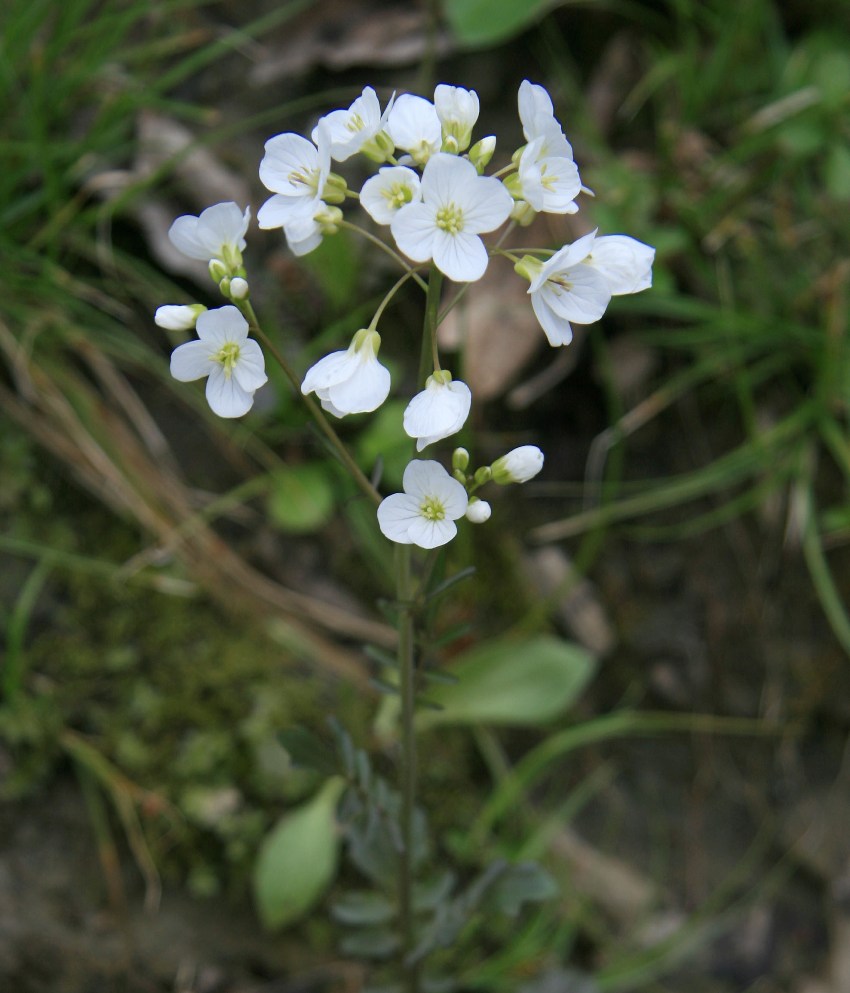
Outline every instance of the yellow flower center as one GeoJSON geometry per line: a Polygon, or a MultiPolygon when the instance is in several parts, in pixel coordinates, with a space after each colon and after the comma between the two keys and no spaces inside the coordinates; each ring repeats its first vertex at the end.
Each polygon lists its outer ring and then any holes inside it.
{"type": "Polygon", "coordinates": [[[226,377],[230,378],[234,366],[238,361],[240,353],[240,347],[238,343],[234,342],[228,342],[213,356],[213,360],[218,362],[223,366],[226,377]]]}
{"type": "Polygon", "coordinates": [[[288,174],[288,179],[294,186],[303,185],[314,193],[318,192],[318,184],[320,171],[319,168],[307,171],[298,171],[294,170],[288,174]]]}
{"type": "Polygon", "coordinates": [[[426,497],[420,506],[420,514],[430,521],[440,521],[444,519],[446,515],[444,506],[438,498],[432,497],[426,497]]]}
{"type": "Polygon", "coordinates": [[[450,203],[445,206],[440,208],[436,214],[436,221],[437,227],[454,236],[463,229],[463,211],[453,203],[450,203]]]}
{"type": "Polygon", "coordinates": [[[409,186],[399,182],[381,192],[387,201],[389,206],[396,209],[400,208],[412,200],[412,192],[409,186]]]}

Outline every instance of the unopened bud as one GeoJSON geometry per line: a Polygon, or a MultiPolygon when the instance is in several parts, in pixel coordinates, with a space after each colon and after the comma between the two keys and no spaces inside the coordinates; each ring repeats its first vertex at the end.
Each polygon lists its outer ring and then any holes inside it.
{"type": "Polygon", "coordinates": [[[510,218],[521,226],[526,227],[530,225],[538,214],[526,201],[519,200],[514,205],[510,218]]]}
{"type": "Polygon", "coordinates": [[[469,159],[476,168],[479,174],[482,174],[492,158],[496,147],[496,136],[488,136],[481,139],[473,145],[468,154],[469,159]]]}
{"type": "Polygon", "coordinates": [[[237,301],[245,300],[249,294],[249,284],[245,278],[237,276],[231,279],[230,284],[230,298],[237,301]]]}
{"type": "Polygon", "coordinates": [[[169,331],[188,330],[194,329],[198,315],[206,310],[205,306],[198,304],[194,305],[167,305],[159,307],[155,314],[154,320],[157,326],[169,331]]]}
{"type": "Polygon", "coordinates": [[[491,468],[488,466],[478,468],[475,472],[473,478],[476,486],[480,486],[491,480],[492,476],[491,468]]]}
{"type": "Polygon", "coordinates": [[[543,267],[543,263],[531,255],[524,255],[519,261],[515,263],[514,268],[517,274],[531,282],[539,274],[543,267]]]}
{"type": "Polygon", "coordinates": [[[472,497],[469,502],[465,514],[466,517],[470,522],[478,524],[486,522],[491,517],[491,505],[486,501],[482,501],[476,497],[472,497]]]}
{"type": "Polygon", "coordinates": [[[230,271],[226,263],[219,259],[211,259],[209,263],[209,274],[215,283],[220,284],[223,279],[229,275],[230,271]]]}
{"type": "Polygon", "coordinates": [[[466,470],[469,464],[470,458],[469,452],[465,448],[459,447],[452,452],[452,467],[456,470],[463,472],[466,470]]]}
{"type": "Polygon", "coordinates": [[[493,482],[501,485],[526,482],[538,474],[542,468],[544,460],[543,452],[537,447],[532,445],[526,445],[514,449],[495,461],[491,466],[493,482]]]}
{"type": "Polygon", "coordinates": [[[325,183],[322,193],[322,200],[329,204],[338,204],[345,201],[347,189],[347,181],[341,176],[334,173],[330,173],[325,183]]]}

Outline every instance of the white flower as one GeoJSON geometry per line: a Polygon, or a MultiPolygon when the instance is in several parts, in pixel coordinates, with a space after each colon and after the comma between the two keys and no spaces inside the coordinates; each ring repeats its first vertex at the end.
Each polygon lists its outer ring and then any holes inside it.
{"type": "Polygon", "coordinates": [[[379,526],[385,536],[396,543],[413,544],[429,549],[444,545],[458,533],[455,521],[464,515],[468,501],[465,487],[451,476],[438,462],[414,460],[408,464],[403,476],[403,493],[392,494],[382,501],[377,510],[379,526]]]}
{"type": "Polygon", "coordinates": [[[426,446],[460,431],[468,416],[471,404],[471,393],[469,387],[461,381],[453,381],[448,371],[442,370],[428,377],[425,390],[416,395],[410,402],[404,413],[403,422],[405,432],[411,437],[417,439],[417,452],[421,452],[426,446]]]}
{"type": "Polygon", "coordinates": [[[655,252],[653,248],[633,238],[623,235],[607,235],[594,239],[592,250],[582,263],[591,267],[605,278],[612,296],[627,295],[652,287],[652,268],[655,252]]]}
{"type": "Polygon", "coordinates": [[[491,517],[491,505],[486,501],[481,500],[476,497],[472,497],[469,501],[467,508],[465,512],[465,516],[470,522],[478,524],[486,522],[491,517]]]}
{"type": "Polygon", "coordinates": [[[347,110],[336,110],[323,117],[312,133],[313,142],[318,144],[320,128],[324,125],[327,129],[330,147],[330,155],[335,161],[343,162],[362,150],[384,127],[393,104],[392,99],[382,116],[378,98],[373,87],[365,87],[361,96],[357,98],[347,110]]]}
{"type": "Polygon", "coordinates": [[[381,341],[380,336],[375,330],[361,329],[354,336],[348,350],[334,352],[321,359],[308,370],[302,383],[301,390],[304,395],[315,392],[323,408],[339,418],[349,414],[373,411],[385,401],[390,389],[390,372],[378,362],[377,355],[381,341]]]}
{"type": "Polygon", "coordinates": [[[234,270],[241,264],[241,253],[246,246],[245,236],[251,216],[250,206],[243,212],[235,202],[223,202],[207,208],[198,216],[186,215],[176,218],[167,235],[177,249],[187,256],[204,261],[221,260],[227,269],[234,270]]]}
{"type": "Polygon", "coordinates": [[[493,482],[501,485],[526,482],[538,474],[542,468],[544,460],[543,452],[537,447],[532,445],[525,445],[512,450],[498,459],[491,465],[492,477],[493,482]]]}
{"type": "Polygon", "coordinates": [[[573,158],[572,147],[564,135],[561,125],[554,116],[554,110],[552,100],[544,87],[524,79],[519,88],[518,97],[518,109],[526,141],[530,143],[539,138],[543,139],[538,153],[542,157],[573,158]]]}
{"type": "Polygon", "coordinates": [[[606,278],[590,266],[582,264],[593,248],[595,232],[591,232],[570,245],[565,246],[543,264],[527,255],[517,266],[517,270],[531,279],[529,289],[533,309],[552,346],[567,345],[572,339],[571,323],[590,324],[600,319],[610,302],[611,292],[606,278]]]}
{"type": "Polygon", "coordinates": [[[478,118],[479,112],[479,98],[475,91],[439,83],[435,90],[434,105],[442,127],[443,149],[450,152],[464,152],[469,146],[472,130],[478,118]]]}
{"type": "Polygon", "coordinates": [[[265,143],[265,154],[260,164],[259,173],[262,183],[275,194],[263,204],[258,213],[258,225],[264,229],[284,227],[289,223],[311,218],[324,206],[322,197],[330,172],[330,136],[320,121],[317,146],[299,134],[291,133],[279,134],[265,143]]]}
{"type": "Polygon", "coordinates": [[[395,102],[388,116],[386,130],[395,146],[409,153],[414,163],[421,166],[425,164],[435,153],[439,152],[442,142],[442,126],[435,107],[431,102],[422,97],[404,93],[395,102]]]}
{"type": "Polygon", "coordinates": [[[411,169],[400,166],[384,166],[379,172],[364,183],[360,193],[360,203],[377,224],[389,225],[398,210],[410,203],[419,202],[421,198],[420,178],[416,172],[411,169]]]}
{"type": "Polygon", "coordinates": [[[229,290],[231,298],[235,300],[245,300],[249,295],[250,290],[248,282],[242,277],[235,277],[231,280],[229,290]]]}
{"type": "Polygon", "coordinates": [[[467,160],[439,152],[430,159],[424,169],[421,184],[422,202],[409,204],[398,211],[391,222],[391,231],[400,249],[414,261],[423,262],[433,258],[435,265],[449,278],[459,282],[473,281],[481,278],[488,264],[488,252],[478,235],[498,228],[509,217],[513,204],[512,197],[497,178],[479,176],[474,166],[467,160]]]}
{"type": "Polygon", "coordinates": [[[248,323],[235,306],[228,305],[201,313],[197,319],[196,328],[199,340],[188,342],[176,348],[171,357],[171,375],[182,383],[207,377],[206,396],[213,412],[222,417],[229,418],[242,416],[251,408],[255,391],[267,381],[262,350],[255,340],[248,338],[248,323]]]}
{"type": "Polygon", "coordinates": [[[190,330],[194,328],[199,315],[207,309],[202,305],[166,305],[158,308],[155,313],[154,320],[156,325],[167,330],[190,330]]]}
{"type": "Polygon", "coordinates": [[[574,200],[582,189],[578,170],[572,158],[544,155],[545,136],[539,136],[527,144],[521,154],[518,166],[519,194],[534,210],[561,214],[574,213],[579,209],[574,200]]]}

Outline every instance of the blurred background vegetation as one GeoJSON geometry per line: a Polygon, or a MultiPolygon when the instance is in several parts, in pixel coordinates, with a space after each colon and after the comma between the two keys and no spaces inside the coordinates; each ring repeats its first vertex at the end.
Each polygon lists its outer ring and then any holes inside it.
{"type": "MultiPolygon", "coordinates": [[[[460,648],[510,632],[557,632],[598,659],[596,676],[566,716],[543,727],[465,729],[425,737],[425,795],[446,852],[470,867],[481,853],[541,858],[562,884],[562,896],[508,930],[477,936],[463,988],[538,993],[602,990],[838,993],[850,988],[848,797],[850,518],[848,279],[850,269],[850,26],[842,0],[617,0],[577,3],[458,0],[418,5],[366,0],[272,3],[267,0],[6,0],[0,11],[0,516],[0,691],[0,978],[18,992],[359,990],[359,968],[339,956],[322,910],[283,936],[260,936],[248,892],[258,845],[282,812],[312,793],[316,779],[291,765],[276,732],[296,722],[322,731],[327,713],[338,713],[363,744],[375,741],[364,642],[386,647],[392,636],[374,602],[387,593],[387,547],[278,377],[243,423],[224,423],[168,375],[169,335],[152,324],[158,304],[216,301],[206,271],[172,252],[165,233],[174,217],[225,199],[258,207],[265,196],[255,173],[265,139],[348,103],[363,89],[428,91],[439,80],[477,89],[483,104],[478,130],[521,142],[515,91],[524,77],[548,86],[593,199],[567,224],[537,224],[515,243],[558,245],[595,226],[657,246],[655,288],[616,304],[567,350],[548,349],[521,289],[496,279],[470,290],[444,334],[480,404],[465,439],[484,462],[515,444],[538,443],[548,455],[544,474],[520,494],[504,493],[488,526],[463,537],[452,554],[478,571],[444,612],[444,633],[469,629],[460,648]]],[[[278,233],[250,232],[247,260],[254,302],[299,370],[364,324],[393,278],[383,259],[343,233],[300,262],[287,255],[278,233]]],[[[392,487],[407,457],[398,405],[342,428],[368,471],[379,454],[392,487]]],[[[419,301],[395,302],[385,350],[401,356],[419,301]]]]}

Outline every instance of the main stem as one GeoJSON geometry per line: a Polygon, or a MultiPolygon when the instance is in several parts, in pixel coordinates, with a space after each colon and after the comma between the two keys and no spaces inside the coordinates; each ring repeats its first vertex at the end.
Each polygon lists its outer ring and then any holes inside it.
{"type": "Polygon", "coordinates": [[[407,962],[415,944],[413,901],[413,835],[417,772],[417,760],[414,722],[415,712],[415,670],[413,596],[411,569],[411,545],[397,545],[395,551],[396,577],[396,592],[398,607],[398,658],[400,678],[399,688],[401,701],[401,756],[400,763],[401,821],[402,849],[399,866],[398,889],[402,947],[402,971],[406,993],[418,993],[419,987],[418,965],[407,962]]]}
{"type": "MultiPolygon", "coordinates": [[[[398,608],[398,661],[401,710],[401,751],[400,764],[401,820],[402,850],[399,862],[398,892],[401,933],[401,971],[406,993],[419,993],[419,964],[410,963],[409,958],[415,947],[415,927],[413,903],[414,868],[413,863],[414,822],[417,776],[415,725],[415,623],[414,588],[411,565],[411,546],[400,544],[395,547],[396,593],[398,608]]],[[[439,303],[442,284],[442,274],[433,264],[429,276],[423,328],[422,352],[420,366],[420,383],[427,375],[431,360],[439,368],[436,341],[436,330],[439,323],[439,303]]]]}

